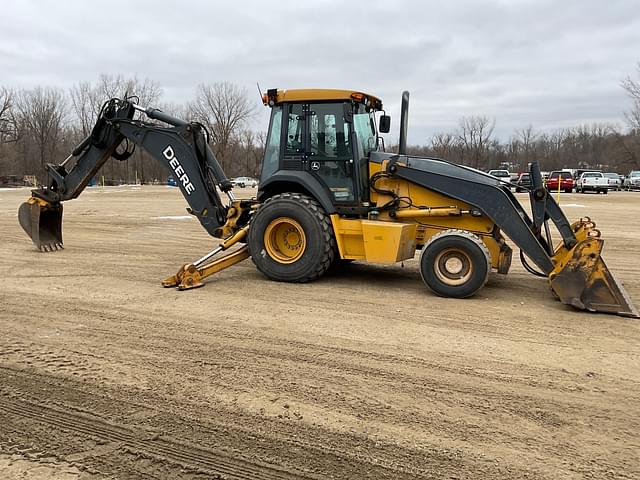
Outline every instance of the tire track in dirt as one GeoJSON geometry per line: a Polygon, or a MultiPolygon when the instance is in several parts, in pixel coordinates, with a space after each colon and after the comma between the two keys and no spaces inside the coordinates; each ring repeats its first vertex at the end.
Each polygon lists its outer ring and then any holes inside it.
{"type": "Polygon", "coordinates": [[[54,350],[43,345],[32,342],[27,342],[15,341],[4,345],[0,344],[0,356],[5,364],[21,364],[37,370],[41,370],[76,376],[80,378],[89,378],[96,379],[99,374],[99,369],[88,360],[88,355],[80,354],[62,349],[54,350]]]}
{"type": "MultiPolygon", "coordinates": [[[[360,420],[385,424],[385,428],[405,428],[406,436],[417,429],[427,430],[442,440],[455,437],[470,441],[476,451],[491,451],[490,446],[508,443],[527,452],[525,457],[538,452],[530,432],[515,428],[495,428],[496,415],[513,425],[535,424],[549,442],[563,428],[574,428],[582,424],[585,413],[597,419],[601,429],[613,431],[613,424],[626,416],[621,407],[602,407],[593,393],[586,391],[574,374],[552,372],[518,365],[518,376],[506,371],[501,375],[494,370],[501,364],[474,368],[444,358],[436,362],[403,355],[392,355],[336,346],[326,346],[279,338],[242,329],[231,330],[217,327],[213,331],[182,327],[183,339],[178,343],[169,328],[145,338],[146,349],[144,357],[127,359],[148,369],[148,375],[161,372],[161,378],[182,378],[181,391],[175,392],[175,385],[161,381],[151,386],[155,389],[191,398],[191,403],[197,403],[200,380],[207,377],[209,388],[244,393],[250,384],[253,392],[286,390],[286,398],[360,420]],[[306,376],[318,377],[319,385],[317,389],[303,381],[275,384],[261,375],[260,371],[269,372],[272,377],[286,378],[303,364],[306,376]],[[399,394],[433,404],[436,409],[401,403],[399,394]],[[394,401],[385,403],[380,401],[380,392],[395,392],[394,401]],[[540,385],[534,378],[543,377],[548,382],[556,376],[555,384],[540,385]],[[243,369],[248,361],[254,366],[254,371],[243,369]]],[[[116,338],[118,347],[133,352],[140,340],[118,331],[91,327],[88,333],[101,340],[116,338]]],[[[151,317],[135,315],[134,320],[145,330],[151,327],[151,317]]],[[[570,449],[572,445],[565,445],[564,452],[570,449]]]]}
{"type": "MultiPolygon", "coordinates": [[[[500,397],[505,397],[504,406],[510,413],[525,412],[543,406],[550,410],[563,410],[562,405],[558,401],[560,394],[564,397],[579,394],[583,402],[588,403],[587,393],[598,394],[599,386],[591,386],[585,377],[560,370],[554,374],[547,370],[519,365],[516,372],[512,372],[513,366],[501,364],[463,367],[459,362],[449,361],[445,358],[437,362],[412,357],[338,347],[331,347],[292,340],[285,341],[262,333],[260,337],[260,348],[250,332],[238,334],[216,328],[215,338],[193,339],[186,344],[175,344],[175,338],[155,334],[151,346],[162,360],[163,369],[173,368],[186,374],[195,367],[197,373],[207,372],[219,384],[229,383],[222,378],[227,370],[235,377],[243,362],[249,359],[257,365],[264,365],[266,370],[285,370],[298,365],[316,369],[318,373],[333,374],[337,380],[342,376],[354,377],[381,387],[386,386],[419,398],[432,398],[438,392],[442,402],[451,397],[454,405],[460,405],[466,397],[494,397],[502,404],[500,397]],[[171,352],[166,348],[171,344],[171,352]],[[544,377],[544,383],[538,380],[544,377]],[[482,386],[476,380],[482,380],[482,386]]],[[[630,399],[640,399],[631,389],[638,386],[633,382],[628,383],[630,399]]],[[[249,383],[255,386],[260,383],[261,377],[256,374],[249,383]]],[[[100,331],[100,338],[110,337],[114,331],[100,331]]],[[[350,382],[340,382],[340,389],[347,387],[350,382]]],[[[363,398],[377,398],[362,392],[363,398]]],[[[616,387],[619,391],[622,386],[618,380],[616,387]]],[[[211,336],[211,331],[198,334],[211,336]]],[[[252,372],[239,372],[248,377],[252,372]]],[[[335,381],[328,381],[329,388],[335,381]]]]}
{"type": "MultiPolygon", "coordinates": [[[[162,398],[149,391],[137,392],[130,388],[112,390],[81,382],[74,385],[73,381],[20,370],[0,369],[0,395],[16,398],[38,398],[46,395],[48,406],[56,410],[71,411],[83,417],[95,418],[94,410],[109,418],[111,423],[139,433],[142,438],[154,437],[160,431],[171,438],[186,439],[188,444],[202,445],[214,450],[221,447],[226,452],[280,466],[292,471],[301,471],[308,476],[320,475],[324,478],[349,479],[373,479],[386,478],[410,480],[423,478],[436,479],[442,478],[442,474],[453,469],[461,473],[460,478],[474,478],[473,472],[485,471],[494,472],[498,471],[493,464],[484,465],[484,459],[463,458],[462,452],[436,446],[413,450],[380,441],[371,441],[353,432],[342,432],[301,425],[297,422],[261,418],[238,411],[187,402],[182,397],[162,398]],[[154,415],[140,417],[135,413],[143,405],[154,405],[154,415]],[[117,410],[117,420],[112,418],[117,410]]],[[[47,451],[64,452],[63,457],[84,450],[84,441],[76,442],[76,447],[69,447],[75,438],[69,433],[53,433],[50,428],[40,434],[36,431],[41,424],[28,424],[15,427],[18,436],[32,439],[32,443],[47,446],[47,451]],[[45,437],[53,434],[53,439],[45,437]]],[[[111,459],[100,456],[103,467],[99,472],[125,472],[123,464],[128,460],[121,455],[111,459]]],[[[147,469],[134,462],[125,467],[148,475],[147,469]]],[[[96,459],[90,457],[88,465],[95,467],[96,459]]],[[[3,412],[0,407],[0,426],[3,412]]]]}
{"type": "MultiPolygon", "coordinates": [[[[507,478],[525,478],[536,470],[509,463],[497,465],[488,452],[479,455],[461,445],[451,446],[438,440],[402,447],[389,440],[374,434],[371,439],[349,428],[334,429],[292,420],[268,418],[252,415],[241,409],[234,409],[229,406],[201,403],[184,395],[167,394],[163,389],[139,392],[131,388],[119,389],[100,388],[80,382],[74,385],[70,380],[45,376],[24,371],[7,370],[1,381],[5,386],[2,390],[11,395],[18,395],[28,398],[38,398],[38,384],[46,391],[49,405],[57,409],[72,409],[82,415],[96,411],[118,424],[130,425],[135,430],[140,429],[150,436],[159,431],[174,438],[187,439],[189,443],[210,447],[219,445],[227,451],[237,452],[278,465],[292,466],[306,472],[321,473],[323,478],[349,479],[417,479],[421,478],[438,479],[456,472],[457,478],[507,478]],[[152,416],[139,417],[134,413],[141,405],[153,405],[155,412],[152,416]],[[120,411],[116,421],[111,414],[120,411]],[[126,404],[135,400],[135,406],[126,404]]],[[[34,427],[25,427],[24,432],[32,431],[34,427]]],[[[542,474],[537,474],[535,478],[547,478],[542,474]]]]}
{"type": "MultiPolygon", "coordinates": [[[[605,315],[590,315],[572,310],[551,299],[545,280],[530,278],[516,260],[508,278],[493,275],[479,296],[462,302],[431,296],[420,281],[416,259],[405,263],[406,268],[354,264],[313,284],[284,286],[264,279],[248,261],[216,276],[202,289],[180,293],[159,288],[158,281],[211,248],[213,243],[194,221],[176,227],[148,221],[153,216],[184,213],[184,199],[162,188],[144,187],[141,192],[101,196],[89,191],[78,203],[70,201],[64,226],[68,249],[48,256],[35,252],[15,223],[15,209],[29,192],[4,193],[0,213],[0,266],[8,275],[0,296],[3,343],[21,342],[21,350],[0,355],[0,393],[90,418],[96,417],[134,432],[172,440],[333,479],[500,478],[639,478],[640,387],[637,322],[605,315]]],[[[0,439],[9,435],[54,451],[122,479],[157,478],[197,479],[197,472],[182,473],[182,468],[135,449],[120,447],[111,454],[85,447],[88,436],[0,410],[0,439]]],[[[640,211],[635,194],[623,194],[603,203],[591,196],[586,204],[606,226],[606,259],[614,274],[625,282],[633,299],[640,299],[639,266],[629,260],[637,251],[638,227],[623,222],[640,211]]]]}
{"type": "Polygon", "coordinates": [[[180,443],[161,437],[142,440],[141,435],[124,427],[111,424],[99,418],[63,411],[46,406],[26,402],[6,397],[0,397],[0,410],[16,415],[28,418],[36,422],[90,437],[98,438],[105,442],[116,442],[131,453],[147,455],[160,460],[187,466],[231,479],[246,480],[272,479],[277,480],[308,479],[318,479],[318,477],[296,472],[288,472],[271,465],[254,462],[241,458],[235,458],[224,454],[180,443]]]}

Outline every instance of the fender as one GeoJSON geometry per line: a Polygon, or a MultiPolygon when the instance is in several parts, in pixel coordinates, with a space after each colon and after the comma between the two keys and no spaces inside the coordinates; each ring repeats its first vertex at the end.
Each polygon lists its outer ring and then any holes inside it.
{"type": "Polygon", "coordinates": [[[266,180],[260,183],[259,189],[257,195],[257,199],[261,201],[276,194],[288,191],[296,191],[300,193],[307,193],[321,205],[327,214],[331,214],[336,213],[336,209],[325,187],[312,175],[308,172],[302,171],[290,171],[282,170],[275,173],[266,180]]]}

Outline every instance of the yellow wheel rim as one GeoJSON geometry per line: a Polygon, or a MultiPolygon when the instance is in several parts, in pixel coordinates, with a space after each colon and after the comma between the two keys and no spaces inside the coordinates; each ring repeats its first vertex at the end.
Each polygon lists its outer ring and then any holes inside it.
{"type": "Polygon", "coordinates": [[[265,230],[264,237],[264,245],[267,252],[272,259],[283,264],[290,264],[295,262],[301,258],[305,251],[306,247],[306,237],[303,229],[297,221],[288,217],[282,217],[272,220],[265,230]]]}
{"type": "Polygon", "coordinates": [[[435,273],[439,280],[450,286],[455,286],[462,285],[470,279],[473,273],[473,264],[470,257],[465,251],[453,248],[448,248],[439,253],[435,259],[434,266],[435,273]]]}

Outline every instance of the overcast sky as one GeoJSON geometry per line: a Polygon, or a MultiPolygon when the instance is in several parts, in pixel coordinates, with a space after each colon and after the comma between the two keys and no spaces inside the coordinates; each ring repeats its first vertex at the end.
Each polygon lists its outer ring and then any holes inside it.
{"type": "MultiPolygon", "coordinates": [[[[623,111],[631,105],[620,85],[621,79],[633,72],[640,57],[640,4],[638,0],[526,1],[507,0],[413,1],[284,1],[256,2],[244,1],[134,0],[70,1],[23,0],[3,2],[0,18],[0,85],[25,88],[43,85],[67,88],[81,80],[95,81],[100,73],[151,78],[163,87],[165,101],[178,103],[192,99],[196,84],[229,81],[245,86],[259,104],[256,82],[265,88],[351,88],[381,96],[397,129],[400,94],[405,89],[411,92],[409,144],[424,144],[433,133],[455,129],[461,116],[480,115],[495,117],[497,134],[505,140],[516,129],[532,124],[537,131],[589,122],[623,122],[623,111]]],[[[261,108],[254,126],[261,129],[266,112],[261,108]]]]}

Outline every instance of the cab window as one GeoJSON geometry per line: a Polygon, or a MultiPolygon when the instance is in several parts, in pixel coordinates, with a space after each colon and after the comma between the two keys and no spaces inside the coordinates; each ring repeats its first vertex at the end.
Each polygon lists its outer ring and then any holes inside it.
{"type": "Polygon", "coordinates": [[[285,149],[285,156],[295,156],[304,155],[305,150],[304,139],[304,127],[305,117],[303,113],[303,108],[301,104],[292,104],[288,106],[287,125],[287,135],[285,149]]]}
{"type": "Polygon", "coordinates": [[[345,122],[343,117],[342,108],[337,109],[335,104],[315,104],[310,106],[311,111],[310,122],[310,149],[311,155],[317,159],[334,159],[347,160],[351,158],[351,150],[349,142],[349,124],[345,122]]]}
{"type": "Polygon", "coordinates": [[[373,116],[370,112],[367,112],[365,105],[358,103],[354,105],[353,125],[357,134],[358,142],[360,145],[362,154],[367,157],[370,152],[376,149],[377,138],[373,116]]]}
{"type": "Polygon", "coordinates": [[[325,183],[333,196],[336,202],[353,202],[355,198],[354,187],[353,157],[350,141],[350,131],[351,125],[344,119],[344,105],[339,103],[309,104],[309,131],[311,171],[325,183]]]}
{"type": "Polygon", "coordinates": [[[263,181],[265,180],[278,170],[280,152],[281,140],[282,106],[274,106],[272,110],[271,117],[264,157],[261,177],[263,181]]]}

